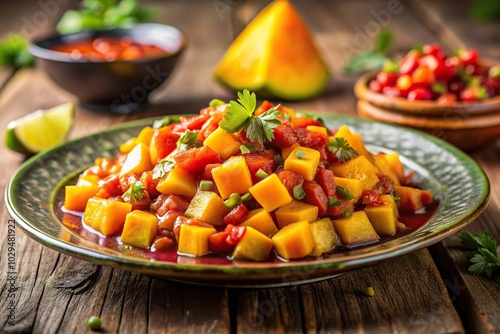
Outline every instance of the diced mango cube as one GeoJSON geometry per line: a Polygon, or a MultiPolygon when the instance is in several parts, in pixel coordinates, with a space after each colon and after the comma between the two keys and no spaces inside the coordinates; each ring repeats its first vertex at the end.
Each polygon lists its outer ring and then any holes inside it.
{"type": "Polygon", "coordinates": [[[316,245],[310,254],[312,256],[319,256],[324,253],[331,251],[338,242],[338,239],[333,226],[332,222],[330,218],[324,218],[317,221],[310,223],[310,227],[312,235],[316,245]]]}
{"type": "Polygon", "coordinates": [[[275,234],[272,239],[276,251],[279,256],[285,259],[301,258],[309,255],[316,245],[308,221],[300,221],[287,225],[275,234]]]}
{"type": "Polygon", "coordinates": [[[298,147],[300,147],[300,144],[297,142],[292,145],[288,147],[283,148],[281,154],[283,159],[286,160],[288,158],[292,151],[298,147]]]}
{"type": "Polygon", "coordinates": [[[310,148],[298,146],[290,154],[285,161],[283,169],[296,172],[302,176],[305,180],[311,181],[314,179],[318,166],[320,158],[320,152],[316,150],[310,148]]]}
{"type": "Polygon", "coordinates": [[[379,153],[373,156],[373,158],[376,166],[380,172],[380,174],[386,175],[388,177],[393,181],[394,185],[400,186],[400,182],[399,178],[394,171],[393,171],[388,163],[384,153],[379,153]]]}
{"type": "Polygon", "coordinates": [[[87,203],[83,218],[84,223],[106,236],[113,236],[121,233],[124,225],[127,214],[131,211],[132,204],[113,200],[97,198],[91,198],[87,203]]]}
{"type": "Polygon", "coordinates": [[[332,221],[336,231],[339,235],[342,242],[347,245],[364,244],[374,242],[380,240],[379,236],[376,232],[366,214],[362,211],[353,212],[351,217],[344,217],[332,221]]]}
{"type": "Polygon", "coordinates": [[[366,206],[364,210],[376,232],[380,235],[394,235],[397,230],[397,225],[399,214],[398,210],[397,205],[392,195],[382,195],[381,198],[384,203],[383,205],[370,205],[366,206]]]}
{"type": "Polygon", "coordinates": [[[398,152],[394,152],[390,154],[385,154],[385,160],[386,158],[388,164],[392,171],[396,174],[400,181],[404,178],[404,167],[400,160],[399,154],[398,152]]]}
{"type": "Polygon", "coordinates": [[[269,212],[289,203],[293,200],[285,186],[281,182],[277,174],[272,174],[267,177],[248,189],[248,190],[256,201],[267,211],[269,212]]]}
{"type": "Polygon", "coordinates": [[[208,240],[209,236],[216,233],[215,228],[211,227],[205,227],[193,225],[182,225],[180,228],[180,233],[178,247],[178,252],[185,255],[201,256],[209,252],[208,244],[208,240]]]}
{"type": "Polygon", "coordinates": [[[174,194],[184,196],[191,199],[195,196],[197,190],[196,181],[195,177],[190,173],[176,166],[169,172],[164,175],[159,181],[156,189],[163,194],[174,194]]]}
{"type": "Polygon", "coordinates": [[[293,201],[277,209],[275,213],[277,222],[280,229],[289,224],[300,221],[304,221],[313,222],[317,220],[318,216],[318,210],[319,210],[317,206],[308,204],[297,200],[293,200],[293,201]]]}
{"type": "Polygon", "coordinates": [[[223,163],[222,165],[212,169],[212,176],[216,184],[218,191],[223,199],[227,199],[232,193],[244,194],[248,192],[248,190],[252,185],[252,180],[251,175],[245,160],[242,156],[232,156],[223,163]]]}
{"type": "Polygon", "coordinates": [[[137,138],[135,137],[133,137],[129,139],[122,144],[120,145],[119,149],[121,153],[129,153],[137,144],[137,138]]]}
{"type": "Polygon", "coordinates": [[[150,144],[153,136],[155,132],[155,130],[153,127],[147,126],[141,130],[136,139],[137,144],[138,143],[141,143],[149,147],[150,144]]]}
{"type": "Polygon", "coordinates": [[[209,147],[219,154],[223,160],[225,160],[232,156],[236,154],[240,151],[240,147],[242,143],[237,139],[235,135],[226,133],[228,132],[219,127],[213,132],[204,140],[203,145],[209,147]]]}
{"type": "Polygon", "coordinates": [[[73,185],[69,185],[65,187],[65,198],[64,207],[69,210],[78,211],[84,211],[87,205],[87,201],[91,198],[95,196],[100,189],[97,185],[83,186],[73,185]]]}
{"type": "Polygon", "coordinates": [[[325,127],[321,126],[316,126],[310,125],[305,128],[310,131],[315,132],[322,134],[324,134],[326,136],[328,135],[328,131],[325,127]]]}
{"type": "Polygon", "coordinates": [[[379,181],[377,174],[379,173],[377,169],[368,159],[368,158],[362,155],[359,155],[351,159],[350,159],[343,163],[339,163],[333,164],[330,168],[336,176],[346,178],[359,180],[363,182],[363,190],[372,189],[379,181]]]}
{"type": "Polygon", "coordinates": [[[334,138],[340,137],[345,139],[354,150],[360,155],[366,156],[371,162],[371,154],[366,148],[362,139],[361,135],[357,133],[353,133],[347,125],[342,125],[335,134],[334,138]]]}
{"type": "Polygon", "coordinates": [[[355,197],[354,202],[357,202],[361,197],[364,189],[364,185],[362,181],[355,179],[351,179],[338,177],[334,177],[334,181],[336,186],[339,186],[344,188],[350,191],[355,197]]]}
{"type": "Polygon", "coordinates": [[[128,154],[120,172],[120,177],[130,173],[134,173],[141,174],[146,171],[152,170],[153,167],[151,163],[150,155],[148,146],[141,143],[138,143],[128,154]]]}
{"type": "Polygon", "coordinates": [[[152,245],[157,229],[158,220],[155,214],[139,210],[135,210],[126,215],[124,227],[121,236],[121,241],[125,244],[142,248],[148,248],[152,245]]]}
{"type": "Polygon", "coordinates": [[[247,214],[244,221],[239,226],[246,226],[251,227],[257,230],[267,236],[272,237],[278,230],[274,221],[270,214],[262,208],[258,209],[252,210],[247,214]]]}
{"type": "Polygon", "coordinates": [[[232,254],[232,259],[237,260],[247,260],[262,261],[268,259],[271,251],[273,247],[273,241],[268,237],[254,228],[247,226],[245,234],[236,246],[232,254]]]}
{"type": "Polygon", "coordinates": [[[97,186],[99,181],[99,177],[96,175],[80,175],[76,184],[78,186],[97,186]]]}
{"type": "Polygon", "coordinates": [[[399,210],[407,212],[415,212],[423,208],[424,205],[431,204],[433,200],[430,192],[416,188],[404,186],[395,186],[395,193],[399,198],[399,210]]]}
{"type": "Polygon", "coordinates": [[[224,217],[229,211],[225,205],[223,200],[216,193],[209,191],[198,191],[191,201],[185,213],[189,217],[193,217],[213,225],[222,225],[224,217]]]}

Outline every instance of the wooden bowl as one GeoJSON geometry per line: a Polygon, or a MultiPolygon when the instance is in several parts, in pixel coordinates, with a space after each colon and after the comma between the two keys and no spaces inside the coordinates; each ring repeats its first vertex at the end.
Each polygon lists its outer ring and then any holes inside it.
{"type": "Polygon", "coordinates": [[[372,72],[363,76],[356,82],[354,90],[358,99],[357,108],[358,114],[362,117],[409,127],[421,130],[441,138],[463,150],[468,151],[476,149],[489,143],[500,137],[500,95],[480,102],[459,102],[452,104],[439,104],[434,101],[409,101],[404,98],[387,96],[383,94],[371,91],[368,87],[369,81],[375,78],[377,72],[372,72]]]}

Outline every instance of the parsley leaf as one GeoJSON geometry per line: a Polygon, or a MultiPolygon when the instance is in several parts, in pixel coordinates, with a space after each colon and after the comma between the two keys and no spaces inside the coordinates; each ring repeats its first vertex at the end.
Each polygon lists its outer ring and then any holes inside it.
{"type": "Polygon", "coordinates": [[[462,233],[460,237],[462,245],[470,248],[477,249],[477,251],[470,260],[473,264],[467,269],[474,274],[485,274],[488,278],[492,276],[495,270],[500,270],[500,261],[497,254],[497,245],[495,240],[489,232],[484,232],[479,234],[467,233],[462,233]]]}
{"type": "Polygon", "coordinates": [[[0,42],[0,65],[4,65],[11,66],[18,68],[27,67],[32,66],[34,62],[33,58],[28,50],[28,39],[20,35],[16,34],[11,34],[4,39],[4,40],[0,42]]]}
{"type": "Polygon", "coordinates": [[[387,55],[393,42],[393,34],[390,30],[384,29],[376,36],[375,42],[373,48],[364,50],[352,56],[343,67],[343,72],[351,74],[355,74],[371,70],[383,68],[385,62],[389,59],[387,55]]]}
{"type": "Polygon", "coordinates": [[[199,131],[194,131],[186,130],[186,131],[179,139],[177,144],[178,146],[179,151],[184,151],[189,149],[192,148],[200,146],[200,144],[198,141],[199,131]]]}
{"type": "Polygon", "coordinates": [[[163,127],[171,124],[177,122],[169,116],[167,116],[160,119],[154,121],[152,127],[156,129],[159,129],[163,127]]]}
{"type": "Polygon", "coordinates": [[[271,141],[274,137],[274,128],[282,123],[277,118],[280,112],[276,109],[280,106],[275,106],[259,116],[255,116],[254,113],[256,106],[256,97],[255,93],[251,93],[246,89],[242,92],[238,92],[238,101],[230,100],[227,110],[219,124],[220,127],[228,133],[233,133],[245,130],[247,138],[252,141],[256,141],[261,144],[263,144],[265,140],[271,141]]]}
{"type": "Polygon", "coordinates": [[[131,184],[129,188],[122,196],[123,199],[132,203],[133,204],[137,204],[139,200],[143,199],[143,195],[142,191],[146,189],[144,185],[141,181],[138,181],[132,184],[131,184]]]}
{"type": "Polygon", "coordinates": [[[345,162],[350,159],[358,155],[358,152],[351,147],[348,142],[344,138],[340,137],[335,137],[334,139],[328,142],[327,141],[327,146],[328,150],[335,154],[338,160],[342,162],[345,162]]]}
{"type": "Polygon", "coordinates": [[[165,174],[171,171],[175,166],[175,161],[169,159],[165,159],[165,160],[160,161],[154,168],[152,172],[152,178],[154,179],[158,179],[162,178],[165,174]]]}
{"type": "Polygon", "coordinates": [[[351,200],[356,198],[349,190],[340,186],[336,186],[336,192],[344,198],[348,200],[351,200]]]}

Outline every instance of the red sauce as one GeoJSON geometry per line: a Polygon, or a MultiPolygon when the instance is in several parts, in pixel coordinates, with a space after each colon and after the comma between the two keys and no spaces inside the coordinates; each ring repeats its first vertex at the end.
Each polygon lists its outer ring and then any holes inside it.
{"type": "Polygon", "coordinates": [[[59,45],[52,47],[53,50],[70,54],[71,58],[75,60],[88,60],[96,62],[123,60],[136,60],[142,58],[152,58],[169,54],[165,50],[161,49],[154,45],[140,44],[128,37],[102,37],[104,38],[87,39],[59,45]]]}

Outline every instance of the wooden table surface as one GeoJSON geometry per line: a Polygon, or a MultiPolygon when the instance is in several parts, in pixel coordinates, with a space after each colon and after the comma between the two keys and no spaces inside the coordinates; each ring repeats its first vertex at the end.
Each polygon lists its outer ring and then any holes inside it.
{"type": "MultiPolygon", "coordinates": [[[[87,331],[86,321],[90,315],[100,315],[105,333],[257,333],[266,332],[289,333],[313,332],[332,333],[500,333],[500,275],[488,278],[467,273],[469,253],[458,247],[454,236],[434,246],[322,282],[286,288],[246,289],[209,288],[189,285],[99,266],[60,254],[32,240],[17,229],[15,235],[16,262],[15,327],[7,322],[7,302],[13,299],[7,280],[7,228],[9,217],[3,204],[5,186],[23,160],[22,156],[8,151],[2,144],[0,151],[3,162],[0,172],[0,247],[1,251],[0,264],[0,333],[81,333],[87,331]],[[363,296],[359,291],[372,285],[376,293],[374,297],[363,296]]],[[[397,1],[293,1],[309,25],[328,64],[333,70],[334,78],[325,93],[309,101],[287,104],[295,108],[355,115],[355,99],[351,89],[356,78],[340,74],[350,47],[369,47],[362,32],[372,22],[387,26],[395,32],[395,51],[400,54],[416,43],[439,42],[452,50],[465,45],[476,48],[486,56],[500,58],[500,23],[472,23],[466,14],[470,2],[397,1]],[[387,13],[388,6],[395,2],[401,6],[401,12],[377,20],[375,13],[387,13]]],[[[78,107],[72,138],[129,120],[171,113],[195,113],[215,97],[227,100],[234,96],[214,83],[211,74],[231,41],[267,1],[218,0],[210,1],[158,1],[145,1],[162,9],[159,21],[180,27],[189,37],[190,45],[174,75],[152,98],[153,105],[141,113],[119,116],[99,114],[78,107]]],[[[49,107],[74,98],[54,85],[39,69],[0,69],[0,128],[4,130],[8,122],[40,108],[49,107]]],[[[22,30],[33,36],[48,33],[65,9],[77,6],[74,1],[57,1],[48,9],[36,1],[18,3],[0,2],[0,36],[22,30]]],[[[491,200],[488,208],[467,230],[476,232],[487,229],[500,241],[500,188],[497,181],[500,176],[500,140],[470,155],[484,168],[491,181],[491,200]]]]}

